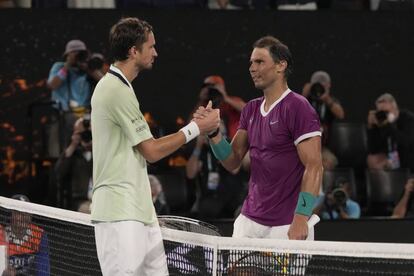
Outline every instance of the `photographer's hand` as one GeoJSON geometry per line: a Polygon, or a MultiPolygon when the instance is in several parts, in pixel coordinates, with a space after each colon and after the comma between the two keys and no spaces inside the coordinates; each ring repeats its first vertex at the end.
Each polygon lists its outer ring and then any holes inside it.
{"type": "Polygon", "coordinates": [[[370,110],[368,114],[367,120],[367,124],[368,128],[373,128],[374,126],[378,126],[378,120],[376,118],[375,113],[376,115],[376,110],[370,110]]]}
{"type": "Polygon", "coordinates": [[[74,132],[71,138],[71,142],[69,146],[66,148],[65,153],[65,157],[67,158],[71,157],[76,149],[80,143],[81,142],[81,138],[80,133],[76,132],[74,132]]]}

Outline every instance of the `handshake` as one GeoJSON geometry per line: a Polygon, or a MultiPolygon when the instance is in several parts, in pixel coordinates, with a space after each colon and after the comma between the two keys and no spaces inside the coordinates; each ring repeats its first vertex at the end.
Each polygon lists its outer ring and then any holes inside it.
{"type": "Polygon", "coordinates": [[[212,109],[212,103],[213,102],[209,101],[206,107],[200,106],[193,115],[192,121],[186,126],[181,129],[184,134],[186,139],[186,143],[197,137],[199,135],[207,135],[215,132],[220,126],[220,109],[212,109]]]}
{"type": "Polygon", "coordinates": [[[191,120],[196,123],[200,130],[200,134],[205,135],[209,134],[217,130],[220,126],[220,111],[217,107],[217,109],[213,109],[212,106],[212,101],[209,101],[206,107],[202,106],[199,107],[193,115],[193,119],[191,120]]]}

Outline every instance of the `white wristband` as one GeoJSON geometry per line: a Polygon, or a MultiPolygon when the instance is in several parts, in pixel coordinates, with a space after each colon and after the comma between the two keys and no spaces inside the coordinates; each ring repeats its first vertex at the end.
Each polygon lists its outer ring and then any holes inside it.
{"type": "Polygon", "coordinates": [[[200,130],[197,124],[193,121],[192,121],[184,127],[180,129],[184,134],[186,139],[186,143],[190,142],[192,140],[197,137],[200,133],[200,130]]]}

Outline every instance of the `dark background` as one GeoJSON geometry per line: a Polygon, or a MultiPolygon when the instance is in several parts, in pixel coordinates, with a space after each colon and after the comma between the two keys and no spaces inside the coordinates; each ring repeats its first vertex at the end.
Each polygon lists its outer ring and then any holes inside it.
{"type": "MultiPolygon", "coordinates": [[[[261,96],[262,92],[255,89],[248,73],[249,59],[252,43],[260,37],[269,34],[276,36],[289,46],[294,58],[294,72],[289,82],[290,89],[300,92],[314,70],[325,70],[330,73],[332,80],[332,92],[343,104],[347,121],[364,123],[369,109],[373,108],[376,97],[385,92],[390,92],[395,95],[400,107],[414,110],[411,82],[414,62],[412,51],[414,47],[414,17],[408,12],[293,12],[257,11],[160,10],[16,10],[0,10],[0,195],[7,195],[24,190],[28,182],[38,195],[44,193],[47,177],[44,168],[52,168],[53,161],[45,161],[30,153],[28,114],[30,104],[49,99],[51,93],[44,84],[53,63],[61,58],[66,42],[72,39],[82,39],[93,52],[101,52],[107,56],[107,41],[109,28],[123,16],[137,16],[150,22],[155,29],[156,47],[159,54],[152,71],[143,72],[133,83],[143,111],[148,111],[169,132],[176,130],[175,123],[177,116],[187,119],[197,99],[200,85],[204,77],[211,74],[218,74],[224,76],[229,94],[239,96],[246,100],[261,96]],[[37,184],[27,179],[27,175],[37,176],[37,184]],[[35,165],[26,163],[32,156],[38,161],[35,165]]],[[[44,136],[43,130],[34,128],[36,138],[44,136]]],[[[34,120],[41,121],[42,116],[38,115],[34,120]]]]}
{"type": "MultiPolygon", "coordinates": [[[[385,92],[393,93],[402,107],[414,109],[411,93],[411,83],[414,61],[412,50],[414,46],[414,19],[411,13],[373,12],[292,12],[244,11],[160,10],[128,11],[74,10],[2,10],[0,14],[1,37],[0,44],[0,76],[24,78],[31,83],[47,77],[51,64],[60,58],[67,41],[76,38],[83,40],[92,51],[107,53],[107,40],[109,28],[122,16],[137,16],[150,22],[154,26],[159,56],[152,71],[143,73],[133,82],[143,110],[152,112],[162,125],[173,124],[176,115],[187,116],[196,100],[199,86],[205,75],[220,74],[225,78],[229,94],[240,96],[246,100],[261,96],[261,92],[254,89],[248,73],[248,66],[252,43],[261,36],[268,34],[274,35],[289,45],[294,57],[294,73],[289,81],[290,89],[300,91],[312,72],[319,69],[326,70],[331,74],[333,85],[332,91],[342,102],[346,111],[346,120],[360,122],[365,121],[368,108],[372,108],[376,97],[385,92]]],[[[21,105],[22,97],[4,97],[5,91],[0,91],[2,119],[16,120],[22,111],[14,108],[21,105]]],[[[29,92],[23,100],[29,102],[32,96],[29,92]]]]}

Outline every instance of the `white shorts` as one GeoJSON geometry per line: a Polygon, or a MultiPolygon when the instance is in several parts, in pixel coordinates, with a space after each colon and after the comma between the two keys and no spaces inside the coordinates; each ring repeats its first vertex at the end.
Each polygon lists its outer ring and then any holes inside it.
{"type": "MultiPolygon", "coordinates": [[[[240,214],[237,218],[234,223],[233,237],[242,238],[240,237],[257,238],[284,239],[288,239],[288,232],[290,225],[275,226],[273,227],[260,224],[250,219],[242,214],[240,214]]],[[[310,227],[309,230],[307,240],[314,240],[314,227],[310,227]]]]}
{"type": "Polygon", "coordinates": [[[150,225],[146,225],[137,221],[122,221],[118,222],[104,222],[95,224],[95,237],[98,257],[103,276],[120,276],[127,275],[140,276],[144,275],[159,276],[168,275],[168,270],[160,228],[158,224],[150,225]]]}

